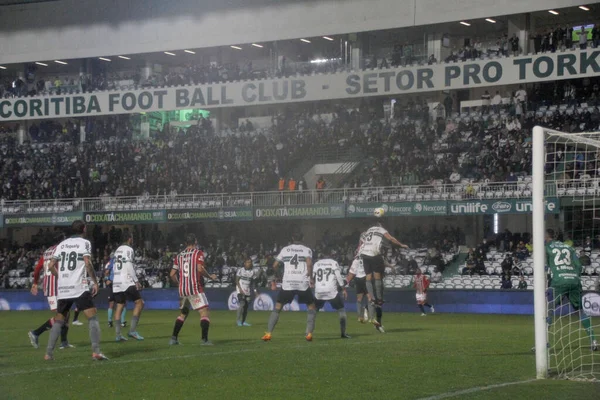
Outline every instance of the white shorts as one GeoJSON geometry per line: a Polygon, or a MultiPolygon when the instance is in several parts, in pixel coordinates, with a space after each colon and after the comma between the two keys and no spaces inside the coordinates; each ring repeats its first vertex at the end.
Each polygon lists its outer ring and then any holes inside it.
{"type": "Polygon", "coordinates": [[[426,292],[421,294],[416,294],[416,301],[419,302],[426,302],[427,298],[426,292]]]}
{"type": "Polygon", "coordinates": [[[51,311],[56,311],[57,309],[57,300],[56,296],[51,296],[47,297],[48,304],[51,311]]]}
{"type": "Polygon", "coordinates": [[[193,309],[193,310],[197,310],[205,308],[209,306],[209,304],[205,294],[201,292],[200,294],[182,297],[181,299],[180,308],[182,309],[187,306],[193,309]]]}

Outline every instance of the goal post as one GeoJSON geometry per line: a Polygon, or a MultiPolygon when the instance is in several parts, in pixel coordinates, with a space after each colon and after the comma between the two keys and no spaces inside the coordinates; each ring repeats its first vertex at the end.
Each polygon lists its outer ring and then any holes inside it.
{"type": "MultiPolygon", "coordinates": [[[[534,285],[534,316],[535,338],[536,376],[540,380],[551,376],[567,379],[600,381],[600,359],[595,332],[600,333],[600,326],[592,324],[600,315],[600,295],[593,293],[594,283],[600,273],[600,254],[590,238],[597,234],[600,241],[600,185],[600,132],[566,133],[537,126],[532,131],[532,180],[531,185],[532,207],[532,228],[534,285]],[[550,291],[547,286],[545,239],[546,225],[551,220],[546,220],[547,202],[551,198],[561,197],[561,214],[558,239],[567,243],[581,260],[582,268],[579,287],[563,283],[574,278],[572,269],[563,270],[556,286],[550,291]],[[569,224],[565,221],[567,214],[574,219],[569,224]]],[[[565,259],[558,252],[554,262],[555,266],[566,265],[573,266],[570,256],[565,259]]],[[[558,220],[554,220],[551,225],[556,226],[558,220]]]]}

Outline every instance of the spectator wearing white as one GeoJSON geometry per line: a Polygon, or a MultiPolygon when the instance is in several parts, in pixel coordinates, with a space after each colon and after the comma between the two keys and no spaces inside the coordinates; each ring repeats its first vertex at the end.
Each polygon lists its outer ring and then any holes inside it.
{"type": "Polygon", "coordinates": [[[481,96],[482,104],[482,110],[483,114],[488,114],[491,102],[491,96],[487,90],[486,90],[484,94],[481,96]]]}
{"type": "Polygon", "coordinates": [[[584,50],[587,49],[587,44],[588,40],[587,35],[587,31],[586,31],[584,26],[581,26],[581,28],[579,32],[579,42],[580,50],[584,50]]]}
{"type": "Polygon", "coordinates": [[[431,282],[434,283],[441,283],[443,280],[442,275],[441,271],[440,273],[436,267],[435,269],[431,276],[431,282]]]}
{"type": "Polygon", "coordinates": [[[501,105],[502,105],[502,98],[498,90],[496,93],[494,97],[492,98],[491,103],[492,109],[494,113],[499,113],[501,105]]]}
{"type": "Polygon", "coordinates": [[[456,183],[460,182],[461,178],[461,175],[456,171],[454,171],[450,176],[450,182],[455,183],[456,183]]]}
{"type": "Polygon", "coordinates": [[[508,118],[506,124],[506,129],[510,132],[514,131],[519,130],[521,129],[521,125],[520,121],[516,118],[508,118]]]}
{"type": "Polygon", "coordinates": [[[515,94],[516,98],[522,103],[525,104],[527,101],[527,93],[524,89],[522,85],[521,86],[520,84],[519,89],[515,94]]]}

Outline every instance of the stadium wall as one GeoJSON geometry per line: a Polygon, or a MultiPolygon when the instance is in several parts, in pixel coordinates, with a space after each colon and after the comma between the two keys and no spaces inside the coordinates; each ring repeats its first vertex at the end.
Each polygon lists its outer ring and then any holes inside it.
{"type": "MultiPolygon", "coordinates": [[[[430,290],[428,296],[430,303],[435,305],[436,312],[449,313],[510,314],[533,315],[533,291],[503,290],[430,290]]],[[[28,291],[18,290],[0,291],[0,310],[47,310],[48,306],[44,296],[32,296],[28,291]]],[[[178,293],[176,289],[151,289],[142,292],[146,305],[146,309],[165,310],[176,310],[179,306],[178,299],[178,293]]],[[[385,310],[392,312],[420,312],[416,305],[414,290],[391,290],[386,290],[386,301],[385,310]]],[[[237,309],[237,297],[232,287],[221,289],[207,289],[206,293],[212,309],[220,310],[237,309]]],[[[277,292],[265,291],[255,298],[251,309],[263,311],[272,310],[277,292]]],[[[102,289],[96,299],[96,305],[101,309],[107,309],[108,290],[102,289]]],[[[355,292],[350,288],[346,305],[347,311],[356,312],[355,292]]],[[[295,301],[288,307],[294,311],[305,310],[304,306],[295,301]]],[[[332,311],[328,304],[325,310],[332,311]]]]}
{"type": "Polygon", "coordinates": [[[186,0],[172,1],[150,0],[109,0],[97,1],[63,0],[59,2],[48,2],[2,7],[0,18],[0,52],[4,63],[10,63],[105,56],[218,46],[360,32],[514,14],[587,4],[578,0],[531,0],[526,2],[519,0],[383,0],[252,0],[208,1],[186,0]]]}

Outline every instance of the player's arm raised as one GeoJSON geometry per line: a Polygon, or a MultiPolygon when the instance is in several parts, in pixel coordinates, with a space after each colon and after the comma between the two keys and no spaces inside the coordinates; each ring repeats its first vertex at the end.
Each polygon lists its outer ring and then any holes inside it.
{"type": "Polygon", "coordinates": [[[42,255],[38,261],[38,263],[37,263],[34,271],[33,284],[31,288],[31,294],[35,296],[38,292],[38,284],[40,273],[44,265],[44,258],[42,255]]]}
{"type": "Polygon", "coordinates": [[[399,247],[407,249],[410,247],[402,243],[392,236],[387,232],[384,235],[384,237],[392,243],[399,247]]]}
{"type": "Polygon", "coordinates": [[[92,280],[93,284],[92,291],[92,296],[96,296],[98,292],[98,284],[92,261],[90,255],[84,255],[84,262],[88,277],[92,280]]]}

